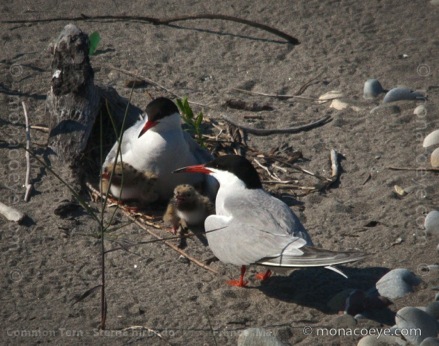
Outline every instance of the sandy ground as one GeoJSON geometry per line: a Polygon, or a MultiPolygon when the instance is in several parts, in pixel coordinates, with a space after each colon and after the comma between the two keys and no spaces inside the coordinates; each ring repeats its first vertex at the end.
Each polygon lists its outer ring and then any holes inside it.
{"type": "MultiPolygon", "coordinates": [[[[96,293],[72,306],[73,297],[100,283],[99,242],[94,236],[97,224],[79,208],[64,219],[54,213],[61,201],[70,198],[65,189],[48,171],[32,159],[32,177],[35,190],[29,202],[23,203],[25,167],[24,153],[15,146],[24,142],[24,119],[20,101],[27,102],[32,124],[49,124],[44,102],[50,79],[50,59],[47,53],[48,46],[68,21],[26,24],[1,24],[0,97],[0,199],[29,215],[24,224],[18,225],[0,218],[1,260],[1,343],[10,345],[43,343],[66,344],[234,345],[242,328],[264,327],[288,343],[300,345],[355,344],[360,337],[304,335],[303,328],[333,327],[337,312],[328,308],[327,301],[337,293],[348,288],[369,289],[387,270],[405,267],[420,275],[423,282],[414,293],[395,301],[391,309],[395,311],[405,306],[423,306],[432,301],[439,282],[438,277],[421,269],[430,264],[438,264],[437,238],[425,238],[422,225],[426,212],[438,207],[437,173],[388,170],[388,166],[415,167],[428,165],[429,150],[422,149],[422,139],[431,131],[439,127],[439,8],[428,1],[247,1],[231,2],[209,1],[134,1],[124,4],[114,1],[41,1],[2,2],[0,9],[2,19],[31,19],[66,16],[120,14],[164,17],[207,12],[233,15],[270,25],[298,38],[302,44],[292,47],[276,36],[241,24],[215,20],[201,20],[177,23],[173,26],[158,26],[132,21],[75,21],[84,32],[99,31],[102,41],[92,61],[97,82],[113,86],[121,95],[128,96],[130,91],[124,85],[131,77],[110,68],[108,64],[142,75],[191,100],[208,106],[195,108],[214,120],[225,114],[241,123],[263,128],[295,126],[329,115],[334,119],[324,126],[300,134],[259,137],[248,135],[248,145],[262,152],[286,143],[303,152],[301,167],[328,176],[330,172],[329,151],[333,148],[344,156],[340,182],[327,191],[298,197],[299,203],[292,207],[300,216],[317,245],[331,249],[359,249],[372,254],[367,260],[343,268],[350,277],[347,281],[334,273],[323,269],[298,270],[289,275],[276,275],[263,285],[252,279],[248,289],[229,288],[224,281],[238,274],[239,268],[215,262],[210,265],[221,274],[216,275],[179,259],[179,255],[161,243],[136,246],[131,252],[117,251],[107,254],[107,273],[108,331],[99,333],[100,299],[96,293]],[[367,78],[378,78],[385,88],[403,85],[428,92],[427,113],[423,118],[413,114],[415,103],[403,103],[397,112],[370,112],[380,101],[365,101],[362,97],[363,84],[367,78]],[[257,92],[291,94],[315,76],[318,82],[307,89],[304,96],[317,97],[331,90],[341,90],[348,101],[362,107],[360,111],[331,109],[328,104],[318,104],[291,99],[284,100],[235,92],[232,88],[242,88],[257,92]],[[270,105],[273,109],[256,113],[228,108],[224,104],[231,99],[270,105]],[[145,326],[160,332],[164,339],[147,332],[119,331],[130,326],[145,326]],[[394,184],[410,192],[403,198],[394,193],[394,184]],[[243,116],[257,114],[260,118],[250,124],[243,116]]],[[[107,248],[114,246],[110,240],[137,242],[152,239],[145,231],[133,224],[108,235],[107,248]]],[[[150,100],[149,94],[160,96],[158,89],[147,87],[135,90],[131,101],[143,109],[150,100]]],[[[188,240],[188,252],[203,261],[212,254],[196,240],[188,240]]],[[[40,153],[48,134],[32,130],[33,149],[40,153]]],[[[128,220],[118,212],[115,223],[125,224],[128,220]]],[[[359,326],[381,326],[380,322],[364,321],[359,326]]],[[[291,178],[300,179],[304,176],[291,172],[291,178]]]]}

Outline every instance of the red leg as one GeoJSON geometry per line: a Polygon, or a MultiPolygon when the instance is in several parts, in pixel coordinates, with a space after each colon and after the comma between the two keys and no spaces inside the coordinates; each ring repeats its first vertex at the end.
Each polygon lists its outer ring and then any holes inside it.
{"type": "Polygon", "coordinates": [[[248,282],[246,281],[244,281],[244,276],[246,271],[246,267],[244,264],[241,268],[241,272],[240,279],[238,280],[231,280],[227,281],[227,284],[231,286],[242,287],[246,287],[246,286],[248,282]]]}
{"type": "Polygon", "coordinates": [[[272,273],[271,270],[268,269],[265,273],[257,273],[255,276],[255,278],[262,281],[266,280],[271,277],[272,273]]]}

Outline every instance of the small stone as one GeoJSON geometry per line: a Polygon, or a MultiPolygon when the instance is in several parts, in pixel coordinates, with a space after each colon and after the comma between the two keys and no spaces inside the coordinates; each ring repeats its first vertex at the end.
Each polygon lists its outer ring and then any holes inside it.
{"type": "Polygon", "coordinates": [[[427,313],[436,319],[439,320],[439,301],[434,301],[436,302],[433,302],[428,305],[427,304],[426,311],[427,313]]]}
{"type": "Polygon", "coordinates": [[[404,100],[426,100],[425,95],[419,92],[416,92],[408,88],[402,87],[398,87],[390,90],[385,96],[383,100],[383,103],[395,102],[395,101],[404,100]]]}
{"type": "Polygon", "coordinates": [[[429,337],[428,337],[421,342],[420,346],[439,346],[439,338],[429,337]]]}
{"type": "Polygon", "coordinates": [[[434,301],[438,302],[436,301],[439,301],[439,293],[436,293],[434,300],[434,301]]]}
{"type": "Polygon", "coordinates": [[[413,307],[404,307],[398,311],[395,320],[397,325],[400,330],[411,331],[410,333],[405,333],[404,335],[405,339],[411,343],[418,345],[425,339],[429,337],[436,337],[438,332],[438,326],[436,320],[431,316],[427,313],[413,307]]]}
{"type": "Polygon", "coordinates": [[[399,346],[403,346],[407,345],[407,342],[400,338],[395,336],[392,336],[382,335],[378,338],[377,339],[377,335],[369,335],[364,337],[358,342],[357,346],[386,346],[390,345],[399,346]]]}
{"type": "Polygon", "coordinates": [[[417,115],[418,116],[424,116],[428,113],[427,112],[425,105],[421,105],[417,106],[414,110],[413,114],[417,115]]]}
{"type": "Polygon", "coordinates": [[[425,219],[424,224],[425,230],[427,234],[439,234],[439,211],[435,210],[433,210],[428,213],[425,219]]]}
{"type": "Polygon", "coordinates": [[[248,328],[243,331],[238,338],[237,345],[240,346],[283,346],[284,344],[275,336],[269,331],[265,329],[261,328],[248,328]]]}
{"type": "Polygon", "coordinates": [[[421,283],[421,280],[412,272],[406,269],[400,268],[391,271],[386,274],[376,283],[376,287],[380,295],[392,299],[402,297],[409,293],[413,292],[413,287],[421,283]]]}
{"type": "Polygon", "coordinates": [[[376,79],[369,79],[365,82],[363,92],[363,97],[366,99],[371,99],[375,98],[382,93],[386,92],[383,88],[379,81],[376,79]]]}
{"type": "Polygon", "coordinates": [[[439,130],[435,130],[426,136],[423,142],[423,147],[426,148],[435,145],[439,144],[439,130]]]}

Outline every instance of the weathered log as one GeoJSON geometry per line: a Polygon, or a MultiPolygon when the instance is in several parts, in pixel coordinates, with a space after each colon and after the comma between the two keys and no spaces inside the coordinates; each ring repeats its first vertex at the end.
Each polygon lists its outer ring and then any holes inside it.
{"type": "MultiPolygon", "coordinates": [[[[99,138],[100,126],[95,126],[100,110],[105,118],[103,122],[108,127],[104,129],[107,138],[112,133],[115,141],[116,135],[108,118],[111,115],[120,132],[128,101],[117,94],[112,87],[101,87],[94,84],[94,72],[90,63],[89,52],[89,36],[73,24],[67,24],[51,47],[52,59],[52,73],[51,86],[47,99],[47,106],[50,116],[49,125],[50,131],[48,143],[49,152],[48,157],[53,167],[60,170],[61,176],[69,181],[76,180],[82,175],[81,162],[89,140],[99,138]]],[[[130,104],[125,123],[126,127],[131,126],[138,118],[141,113],[140,109],[130,104]]]]}

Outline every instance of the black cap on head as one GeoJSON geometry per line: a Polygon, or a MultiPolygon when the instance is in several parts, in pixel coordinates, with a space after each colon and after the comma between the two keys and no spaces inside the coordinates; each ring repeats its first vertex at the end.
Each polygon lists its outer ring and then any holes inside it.
{"type": "Polygon", "coordinates": [[[205,167],[209,168],[215,168],[221,170],[230,172],[237,176],[241,180],[245,183],[248,189],[257,189],[262,188],[262,184],[258,174],[256,170],[253,166],[245,157],[237,155],[224,155],[226,156],[221,156],[210,162],[205,165],[205,167]]]}
{"type": "Polygon", "coordinates": [[[173,102],[167,98],[164,97],[160,97],[155,99],[148,104],[146,108],[146,112],[148,116],[148,121],[156,121],[165,117],[171,115],[175,113],[179,113],[177,106],[173,102]]]}

